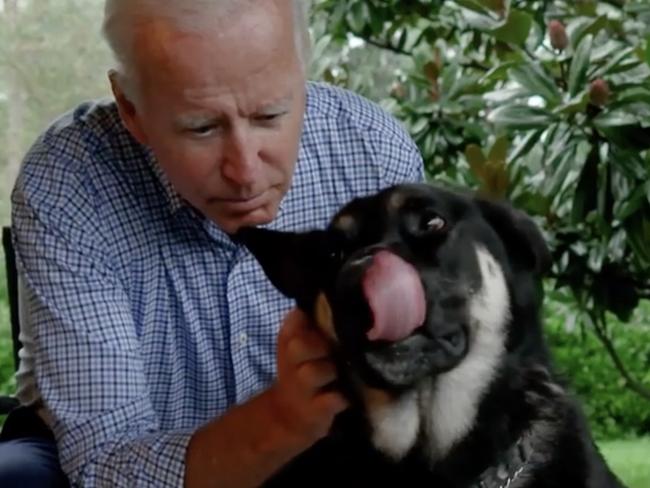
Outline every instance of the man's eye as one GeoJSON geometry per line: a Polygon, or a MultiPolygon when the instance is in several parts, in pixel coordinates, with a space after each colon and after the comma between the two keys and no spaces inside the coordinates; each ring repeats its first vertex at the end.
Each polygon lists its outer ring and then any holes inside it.
{"type": "Polygon", "coordinates": [[[279,112],[277,113],[261,114],[254,117],[255,120],[261,122],[270,122],[274,121],[278,119],[282,116],[286,114],[286,112],[279,112]]]}
{"type": "Polygon", "coordinates": [[[214,129],[215,129],[214,126],[202,126],[200,127],[190,128],[189,131],[192,134],[199,137],[204,137],[209,135],[213,133],[214,129]]]}

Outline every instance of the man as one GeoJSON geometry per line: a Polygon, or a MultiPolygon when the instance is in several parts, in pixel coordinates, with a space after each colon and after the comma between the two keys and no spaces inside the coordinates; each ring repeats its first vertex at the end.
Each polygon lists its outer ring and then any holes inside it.
{"type": "Polygon", "coordinates": [[[28,153],[12,197],[15,244],[26,299],[25,358],[20,375],[21,400],[44,419],[57,444],[45,436],[0,443],[0,486],[48,486],[62,475],[56,459],[71,482],[85,486],[256,486],[327,433],[334,416],[347,406],[343,396],[325,388],[336,378],[326,340],[269,284],[252,256],[229,237],[244,224],[296,230],[323,226],[338,207],[350,199],[394,183],[422,178],[421,157],[401,126],[371,103],[347,92],[324,85],[306,83],[307,37],[301,0],[107,0],[104,31],[119,64],[110,76],[115,102],[84,104],[52,125],[28,153]],[[9,457],[20,460],[12,470],[1,464],[9,457]],[[33,477],[32,464],[42,467],[33,477]]]}

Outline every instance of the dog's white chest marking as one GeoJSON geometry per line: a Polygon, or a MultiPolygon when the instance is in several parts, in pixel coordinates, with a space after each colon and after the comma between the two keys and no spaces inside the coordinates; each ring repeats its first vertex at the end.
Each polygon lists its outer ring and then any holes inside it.
{"type": "Polygon", "coordinates": [[[470,298],[470,310],[471,324],[469,352],[459,366],[435,379],[425,381],[415,390],[396,398],[379,391],[367,389],[364,393],[366,405],[373,431],[372,438],[374,446],[395,460],[402,459],[415,444],[422,430],[428,456],[433,462],[448,453],[455,443],[468,433],[474,424],[480,400],[493,379],[501,357],[505,350],[505,325],[510,315],[510,301],[506,281],[500,266],[488,251],[482,247],[477,247],[476,251],[482,277],[482,287],[470,298]]]}
{"type": "Polygon", "coordinates": [[[507,285],[501,267],[487,250],[481,246],[477,246],[476,251],[482,278],[481,289],[470,298],[470,341],[468,354],[456,368],[422,385],[420,391],[420,408],[423,417],[422,421],[430,458],[434,460],[445,455],[473,426],[481,399],[494,377],[501,358],[505,351],[505,326],[510,314],[510,300],[507,285]]]}
{"type": "Polygon", "coordinates": [[[418,407],[417,394],[415,390],[396,398],[388,396],[385,392],[369,389],[364,389],[364,398],[372,427],[372,441],[374,446],[388,456],[395,460],[403,458],[413,446],[417,439],[420,426],[420,415],[418,407]]]}

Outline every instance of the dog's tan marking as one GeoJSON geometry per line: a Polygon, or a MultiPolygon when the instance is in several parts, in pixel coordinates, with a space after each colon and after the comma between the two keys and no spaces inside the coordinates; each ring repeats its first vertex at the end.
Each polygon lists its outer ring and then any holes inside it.
{"type": "Polygon", "coordinates": [[[356,230],[356,223],[355,219],[351,215],[343,214],[336,218],[334,223],[334,227],[335,227],[343,232],[347,235],[352,235],[356,230]]]}
{"type": "Polygon", "coordinates": [[[316,324],[325,334],[329,339],[335,342],[339,342],[334,329],[332,311],[328,300],[324,293],[320,293],[317,298],[315,304],[314,312],[316,324]]]}
{"type": "Polygon", "coordinates": [[[400,209],[404,204],[406,200],[406,196],[400,192],[394,192],[390,197],[388,201],[388,213],[392,213],[400,209]]]}

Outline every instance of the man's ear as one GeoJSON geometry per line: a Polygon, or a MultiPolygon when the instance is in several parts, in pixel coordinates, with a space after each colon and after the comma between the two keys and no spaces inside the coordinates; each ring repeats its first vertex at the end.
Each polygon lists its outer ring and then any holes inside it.
{"type": "Polygon", "coordinates": [[[506,203],[477,198],[476,201],[484,218],[498,234],[505,246],[509,257],[515,268],[531,271],[541,275],[547,272],[552,264],[551,256],[545,240],[539,228],[529,216],[506,203]]]}
{"type": "Polygon", "coordinates": [[[124,125],[132,136],[141,144],[147,145],[147,137],[145,132],[142,127],[139,115],[137,111],[135,103],[128,97],[123,88],[120,80],[120,76],[115,70],[111,70],[108,74],[111,87],[121,120],[124,125]]]}
{"type": "Polygon", "coordinates": [[[282,232],[259,228],[246,227],[239,230],[234,237],[235,240],[245,245],[258,261],[272,284],[287,297],[295,299],[299,307],[307,311],[312,307],[317,294],[321,291],[323,276],[327,258],[326,251],[327,233],[323,231],[314,231],[303,233],[282,232]]]}

